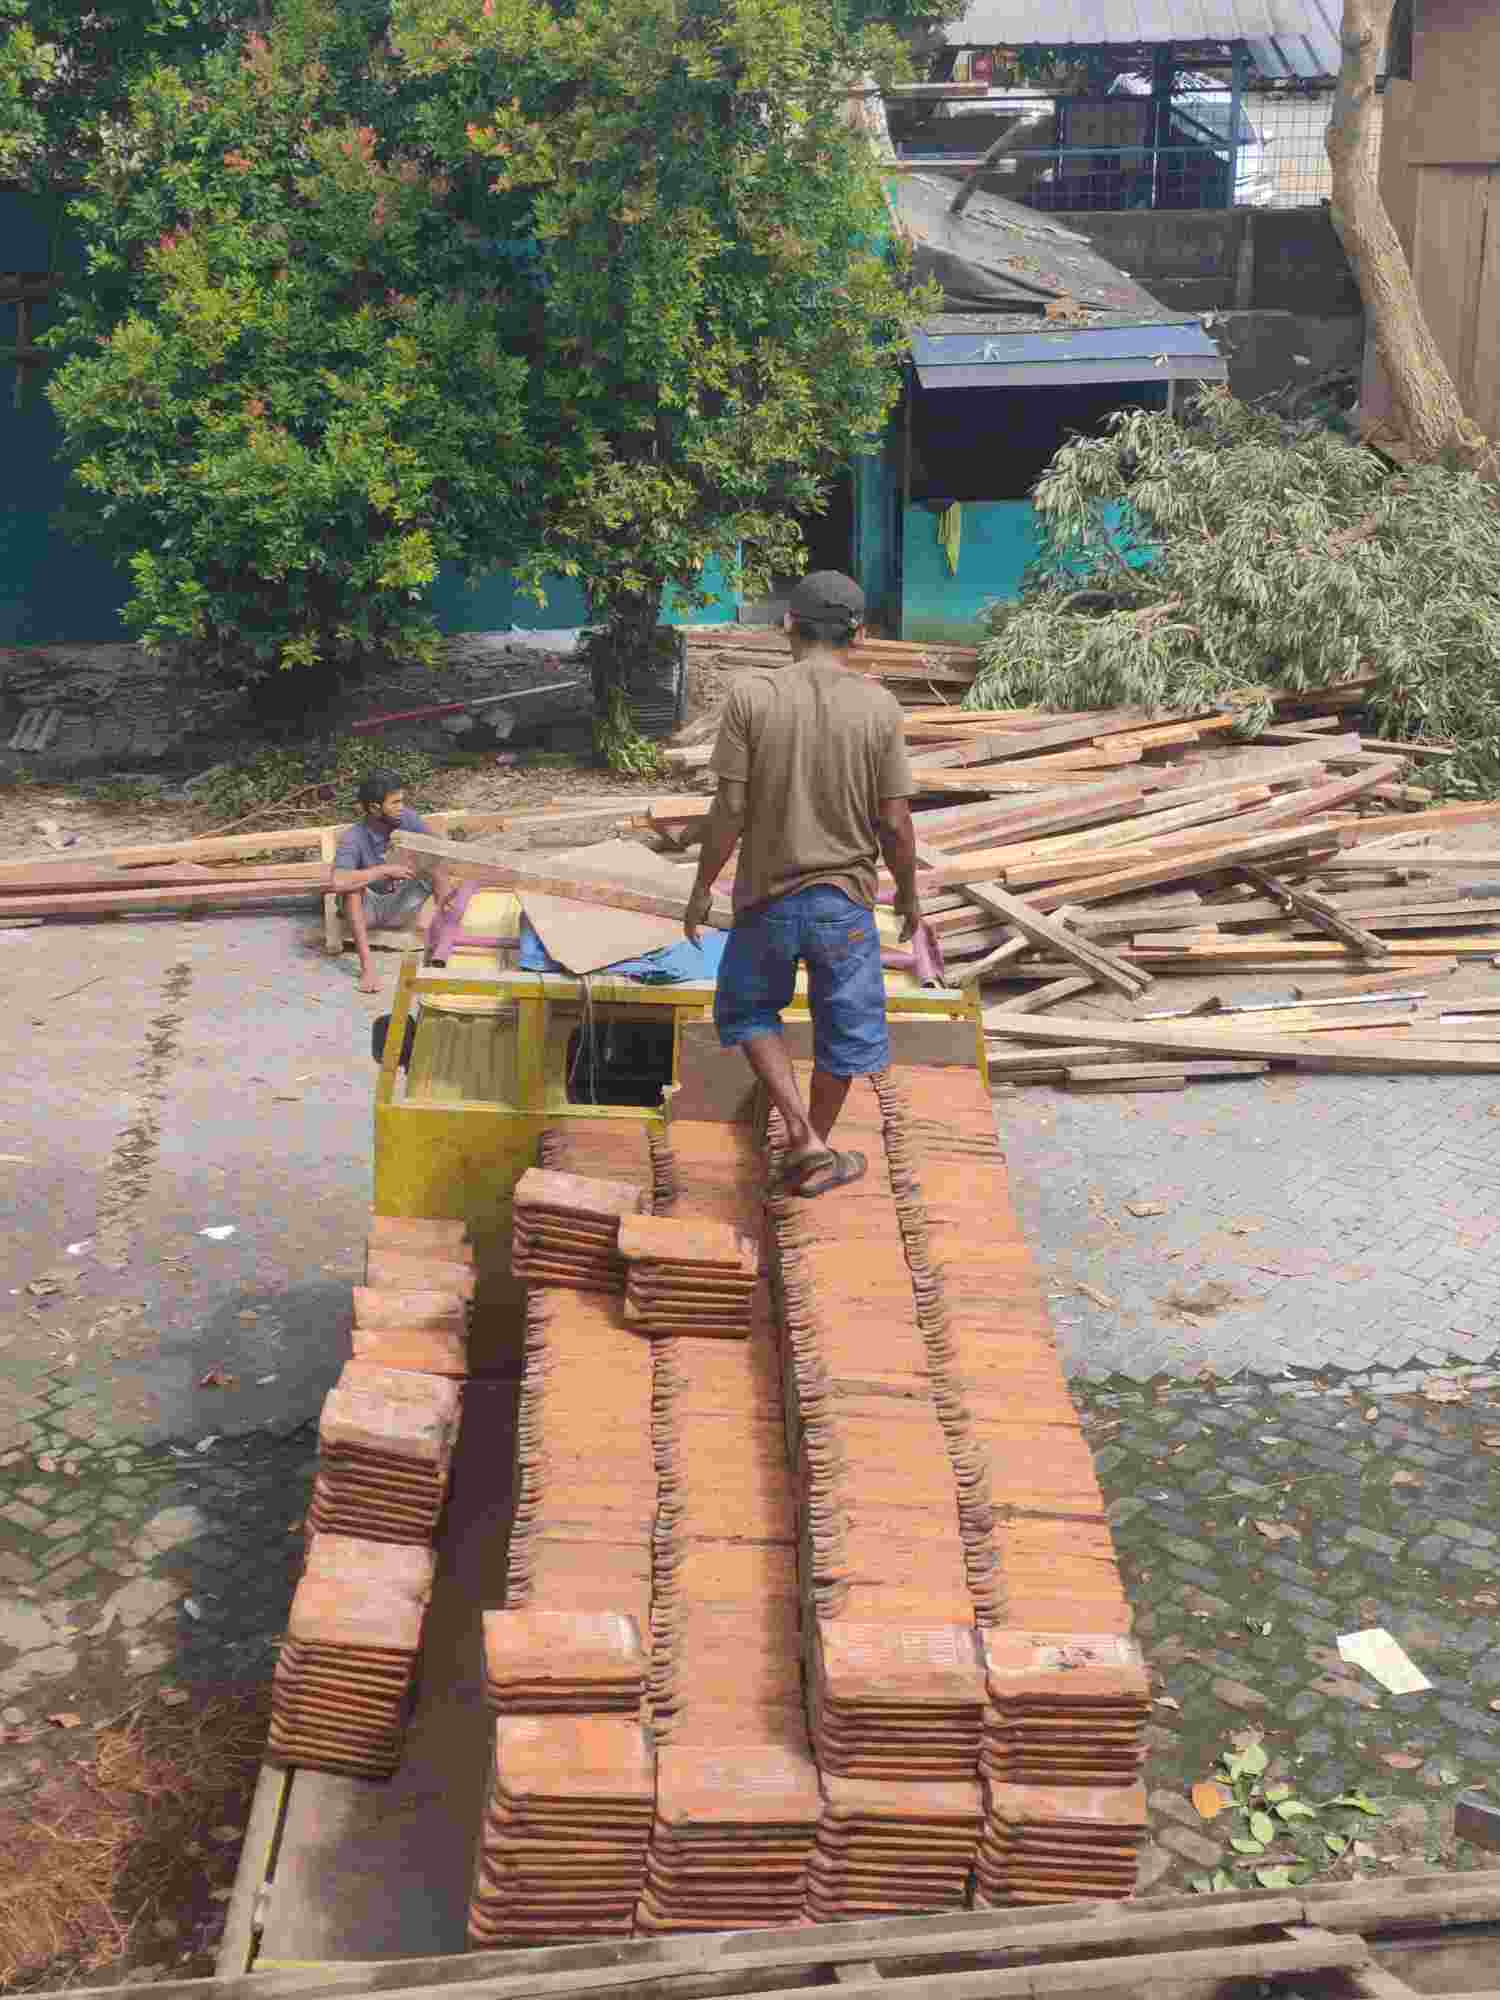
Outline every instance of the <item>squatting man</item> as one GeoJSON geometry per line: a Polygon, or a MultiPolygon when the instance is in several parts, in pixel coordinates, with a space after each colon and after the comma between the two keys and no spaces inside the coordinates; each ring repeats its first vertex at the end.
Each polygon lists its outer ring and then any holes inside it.
{"type": "Polygon", "coordinates": [[[381,983],[374,971],[369,940],[370,931],[401,928],[413,922],[430,896],[444,909],[459,886],[440,868],[425,869],[415,858],[400,852],[389,854],[389,842],[396,831],[429,833],[428,825],[405,804],[401,779],[390,770],[375,770],[361,779],[355,796],[363,814],[338,840],[330,888],[340,895],[354,938],[360,966],[359,991],[372,994],[381,992],[381,983]]]}

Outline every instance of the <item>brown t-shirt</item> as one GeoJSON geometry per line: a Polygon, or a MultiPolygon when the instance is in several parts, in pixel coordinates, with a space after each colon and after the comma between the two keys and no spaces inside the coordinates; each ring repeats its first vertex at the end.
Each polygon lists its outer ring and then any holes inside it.
{"type": "Polygon", "coordinates": [[[747,785],[747,808],[734,895],[736,913],[818,884],[834,885],[862,906],[873,910],[877,897],[879,804],[882,799],[908,796],[914,791],[900,705],[882,686],[851,670],[803,662],[779,669],[753,670],[736,679],[726,703],[711,767],[718,777],[747,785]]]}

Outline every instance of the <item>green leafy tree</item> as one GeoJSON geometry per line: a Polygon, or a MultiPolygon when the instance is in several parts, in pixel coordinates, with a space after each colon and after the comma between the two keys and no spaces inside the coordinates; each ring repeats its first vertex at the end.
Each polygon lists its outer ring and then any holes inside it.
{"type": "Polygon", "coordinates": [[[1460,754],[1440,770],[1455,791],[1495,790],[1500,778],[1500,489],[1462,465],[1434,465],[1395,474],[1373,453],[1315,421],[1293,425],[1215,389],[1196,400],[1181,419],[1142,410],[1117,412],[1107,435],[1066,445],[1033,490],[1043,547],[1017,602],[996,607],[969,706],[1040,704],[1079,710],[1125,704],[1167,710],[1223,704],[1244,707],[1247,727],[1265,722],[1273,690],[1299,690],[1358,675],[1372,677],[1366,705],[1385,737],[1455,743],[1460,754]]]}
{"type": "Polygon", "coordinates": [[[899,360],[912,310],[889,247],[890,224],[872,150],[848,119],[848,83],[894,55],[892,38],[853,26],[830,0],[396,0],[395,46],[418,75],[460,77],[489,62],[504,82],[468,135],[496,193],[515,203],[515,229],[537,242],[529,434],[546,469],[546,509],[518,567],[534,585],[549,571],[579,578],[606,639],[594,652],[597,710],[618,716],[620,689],[653,652],[663,590],[701,606],[700,573],[712,561],[749,587],[802,562],[795,515],[820,508],[835,470],[876,442],[899,385],[899,360]]]}
{"type": "Polygon", "coordinates": [[[539,597],[547,574],[577,577],[606,636],[594,650],[599,714],[617,759],[638,751],[622,721],[621,689],[654,652],[663,591],[700,606],[705,564],[751,585],[801,561],[796,514],[818,509],[838,468],[877,439],[897,390],[908,321],[923,303],[905,292],[873,151],[847,118],[848,80],[895,54],[889,33],[851,26],[828,0],[587,0],[573,10],[536,0],[275,0],[270,20],[197,62],[149,62],[101,137],[74,217],[86,237],[90,271],[51,338],[63,360],[49,389],[98,532],[135,577],[128,615],[149,644],[205,648],[258,688],[265,707],[302,707],[334,677],[383,652],[422,653],[435,636],[422,600],[442,562],[476,573],[508,561],[539,597]]]}
{"type": "Polygon", "coordinates": [[[0,176],[20,176],[41,150],[45,127],[38,99],[51,88],[59,66],[59,49],[40,35],[28,18],[25,0],[0,0],[0,176]]]}
{"type": "Polygon", "coordinates": [[[52,340],[66,357],[49,387],[97,533],[134,576],[127,616],[150,646],[192,646],[253,687],[266,717],[299,714],[374,655],[424,653],[434,636],[424,597],[441,563],[492,566],[520,534],[536,457],[524,423],[528,362],[515,350],[515,267],[483,225],[484,193],[420,137],[433,109],[381,52],[384,8],[344,0],[284,0],[273,26],[188,69],[158,63],[137,79],[126,118],[89,168],[90,193],[73,208],[89,249],[89,275],[52,340]],[[413,137],[399,149],[360,113],[413,137]]]}
{"type": "Polygon", "coordinates": [[[263,0],[0,0],[0,175],[44,188],[78,182],[110,130],[125,117],[133,82],[153,63],[193,61],[270,13],[263,0]]]}

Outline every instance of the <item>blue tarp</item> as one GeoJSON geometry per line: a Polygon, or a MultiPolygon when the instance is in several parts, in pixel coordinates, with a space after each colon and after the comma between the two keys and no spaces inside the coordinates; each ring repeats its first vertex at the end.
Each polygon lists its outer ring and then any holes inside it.
{"type": "MultiPolygon", "coordinates": [[[[715,981],[727,941],[727,932],[705,929],[701,947],[695,947],[684,938],[680,943],[604,968],[608,974],[649,983],[684,983],[694,981],[715,981]]],[[[519,968],[567,975],[567,969],[551,958],[524,912],[521,917],[518,960],[519,968]]]]}

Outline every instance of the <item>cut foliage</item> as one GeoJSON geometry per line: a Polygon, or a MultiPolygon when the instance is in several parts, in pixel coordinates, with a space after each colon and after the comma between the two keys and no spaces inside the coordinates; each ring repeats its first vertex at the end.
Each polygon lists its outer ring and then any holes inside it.
{"type": "Polygon", "coordinates": [[[1315,423],[1295,426],[1213,389],[1195,400],[1182,418],[1140,410],[1118,412],[1104,438],[1077,438],[1060,452],[1034,490],[1043,546],[1018,602],[997,606],[967,707],[1000,708],[1034,702],[1083,711],[1124,704],[1151,710],[1242,709],[1247,729],[1265,725],[1274,692],[1364,680],[1361,704],[1387,738],[1455,743],[1459,754],[1434,766],[1430,778],[1460,792],[1492,791],[1500,779],[1500,491],[1474,473],[1433,465],[1393,475],[1379,457],[1315,423]],[[1132,529],[1118,527],[1122,505],[1132,529]]]}

